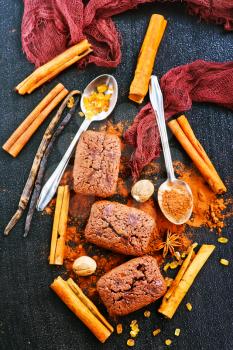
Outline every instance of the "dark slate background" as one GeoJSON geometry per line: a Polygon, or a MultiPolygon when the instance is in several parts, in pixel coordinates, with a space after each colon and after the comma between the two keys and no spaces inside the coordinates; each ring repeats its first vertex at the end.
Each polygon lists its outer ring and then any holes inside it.
{"type": "MultiPolygon", "coordinates": [[[[122,336],[113,335],[105,345],[99,344],[95,338],[47,287],[60,272],[59,268],[50,268],[47,262],[50,242],[51,224],[51,217],[37,213],[34,219],[30,236],[25,241],[22,237],[24,219],[16,226],[10,237],[6,238],[2,235],[5,226],[16,208],[20,194],[26,180],[36,151],[50,118],[48,119],[16,159],[12,158],[0,149],[0,227],[0,350],[44,350],[107,349],[115,350],[124,349],[129,332],[129,322],[136,318],[139,322],[141,331],[137,337],[135,349],[165,349],[164,340],[169,337],[174,340],[171,348],[182,350],[233,350],[233,314],[232,287],[233,280],[232,265],[224,267],[218,263],[221,256],[233,262],[231,220],[222,233],[231,239],[227,246],[218,244],[215,252],[201,272],[172,321],[165,320],[155,313],[158,304],[151,305],[152,317],[146,320],[140,311],[124,319],[125,329],[122,336]],[[158,327],[162,329],[162,334],[155,338],[151,336],[151,331],[158,327]],[[193,310],[190,314],[184,306],[187,301],[192,302],[193,310]],[[181,328],[181,337],[174,339],[174,331],[176,327],[181,328]]],[[[175,4],[163,5],[152,4],[143,6],[136,11],[132,11],[116,16],[115,20],[123,38],[123,55],[121,65],[112,72],[118,80],[120,93],[119,102],[113,116],[114,121],[126,118],[133,118],[138,109],[128,101],[127,94],[135,66],[137,54],[151,14],[155,12],[163,14],[168,20],[168,26],[155,65],[155,73],[161,76],[171,68],[200,58],[219,61],[231,60],[233,51],[232,33],[225,33],[221,27],[200,22],[197,18],[188,16],[183,6],[175,4]]],[[[63,73],[57,79],[37,90],[30,96],[22,97],[13,92],[13,87],[29,74],[33,68],[27,61],[21,49],[20,26],[23,10],[22,1],[12,0],[0,0],[1,7],[0,32],[1,41],[0,48],[0,83],[1,109],[0,144],[2,145],[12,132],[47,92],[60,80],[70,89],[77,88],[82,90],[89,81],[107,69],[88,67],[86,71],[78,72],[74,67],[63,73]]],[[[228,186],[232,190],[233,169],[232,134],[233,120],[231,111],[212,105],[200,104],[194,106],[187,114],[196,133],[228,186]]],[[[50,170],[54,168],[66,146],[70,141],[80,121],[77,115],[55,146],[50,162],[50,170]]],[[[197,232],[196,239],[200,242],[217,243],[216,235],[204,229],[197,232]]],[[[173,158],[185,156],[173,137],[171,141],[173,158]]]]}

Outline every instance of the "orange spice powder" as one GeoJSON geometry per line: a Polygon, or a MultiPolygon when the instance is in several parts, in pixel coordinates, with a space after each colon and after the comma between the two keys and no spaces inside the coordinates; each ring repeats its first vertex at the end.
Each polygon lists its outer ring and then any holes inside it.
{"type": "Polygon", "coordinates": [[[178,185],[169,187],[169,182],[168,185],[169,190],[164,191],[162,195],[162,205],[164,212],[170,217],[168,218],[173,218],[177,221],[179,221],[183,219],[184,220],[188,211],[189,213],[192,206],[192,197],[190,193],[183,187],[185,186],[178,185]]]}
{"type": "Polygon", "coordinates": [[[221,233],[222,229],[225,225],[225,220],[229,215],[229,210],[227,214],[225,211],[229,206],[232,202],[232,200],[216,195],[210,188],[206,182],[196,169],[186,166],[180,162],[176,161],[174,164],[175,170],[178,175],[180,179],[188,183],[192,191],[193,197],[193,205],[194,203],[192,218],[188,221],[188,225],[192,226],[197,228],[203,226],[207,226],[211,231],[215,230],[219,233],[221,233]]]}

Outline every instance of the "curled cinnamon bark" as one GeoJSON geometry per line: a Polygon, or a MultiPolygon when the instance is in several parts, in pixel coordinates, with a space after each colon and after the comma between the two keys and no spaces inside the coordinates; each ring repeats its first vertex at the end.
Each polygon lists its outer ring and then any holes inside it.
{"type": "Polygon", "coordinates": [[[92,51],[90,43],[85,39],[79,43],[69,48],[65,51],[53,59],[42,66],[38,68],[29,76],[16,86],[15,90],[20,94],[23,95],[27,93],[29,94],[37,88],[49,80],[50,80],[60,73],[62,71],[81,59],[87,55],[92,51]]]}
{"type": "Polygon", "coordinates": [[[154,63],[158,49],[164,33],[167,23],[163,16],[158,14],[152,14],[149,25],[139,54],[137,65],[135,72],[134,78],[130,86],[129,99],[138,103],[141,104],[148,91],[149,83],[151,74],[152,74],[154,63]]]}
{"type": "Polygon", "coordinates": [[[11,156],[16,157],[27,143],[38,128],[52,111],[63,99],[68,93],[68,90],[60,83],[54,87],[43,99],[34,109],[20,125],[13,133],[3,146],[3,149],[11,155],[11,156]]]}
{"type": "Polygon", "coordinates": [[[59,275],[50,286],[53,290],[66,305],[90,330],[97,338],[100,342],[104,343],[106,341],[113,331],[113,327],[105,320],[103,323],[103,316],[100,317],[100,314],[98,310],[91,301],[86,298],[80,290],[73,280],[71,278],[67,281],[63,280],[59,275]]]}
{"type": "Polygon", "coordinates": [[[167,123],[172,132],[194,163],[197,168],[208,183],[211,188],[215,193],[220,194],[226,192],[227,189],[207,155],[203,148],[195,136],[188,121],[185,116],[180,116],[177,120],[173,120],[167,123]]]}

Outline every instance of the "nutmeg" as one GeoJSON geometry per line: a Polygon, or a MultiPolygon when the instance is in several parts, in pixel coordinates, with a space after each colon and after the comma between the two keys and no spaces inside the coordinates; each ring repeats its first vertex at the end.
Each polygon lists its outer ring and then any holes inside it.
{"type": "Polygon", "coordinates": [[[73,271],[79,276],[87,276],[91,275],[96,271],[97,265],[95,261],[95,260],[88,256],[81,256],[74,261],[73,266],[73,271]]]}
{"type": "Polygon", "coordinates": [[[154,187],[153,183],[149,180],[140,180],[134,184],[131,190],[131,194],[134,199],[139,202],[144,202],[146,201],[153,195],[154,191],[154,187]]]}

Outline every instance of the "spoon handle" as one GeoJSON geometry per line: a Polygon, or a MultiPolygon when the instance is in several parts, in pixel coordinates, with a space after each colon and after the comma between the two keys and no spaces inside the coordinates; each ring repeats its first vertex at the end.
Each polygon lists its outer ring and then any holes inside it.
{"type": "Polygon", "coordinates": [[[165,163],[168,179],[172,181],[175,179],[174,171],[172,161],[168,139],[164,113],[163,98],[162,94],[157,77],[152,75],[150,81],[149,91],[150,99],[153,108],[155,112],[157,122],[161,140],[165,163]]]}
{"type": "Polygon", "coordinates": [[[39,199],[37,205],[37,209],[38,211],[42,211],[50,201],[53,197],[56,192],[57,188],[59,184],[63,174],[67,166],[77,142],[81,135],[83,131],[87,130],[91,122],[91,120],[89,120],[85,119],[81,125],[79,129],[71,143],[60,162],[52,174],[43,187],[41,191],[39,199]]]}

